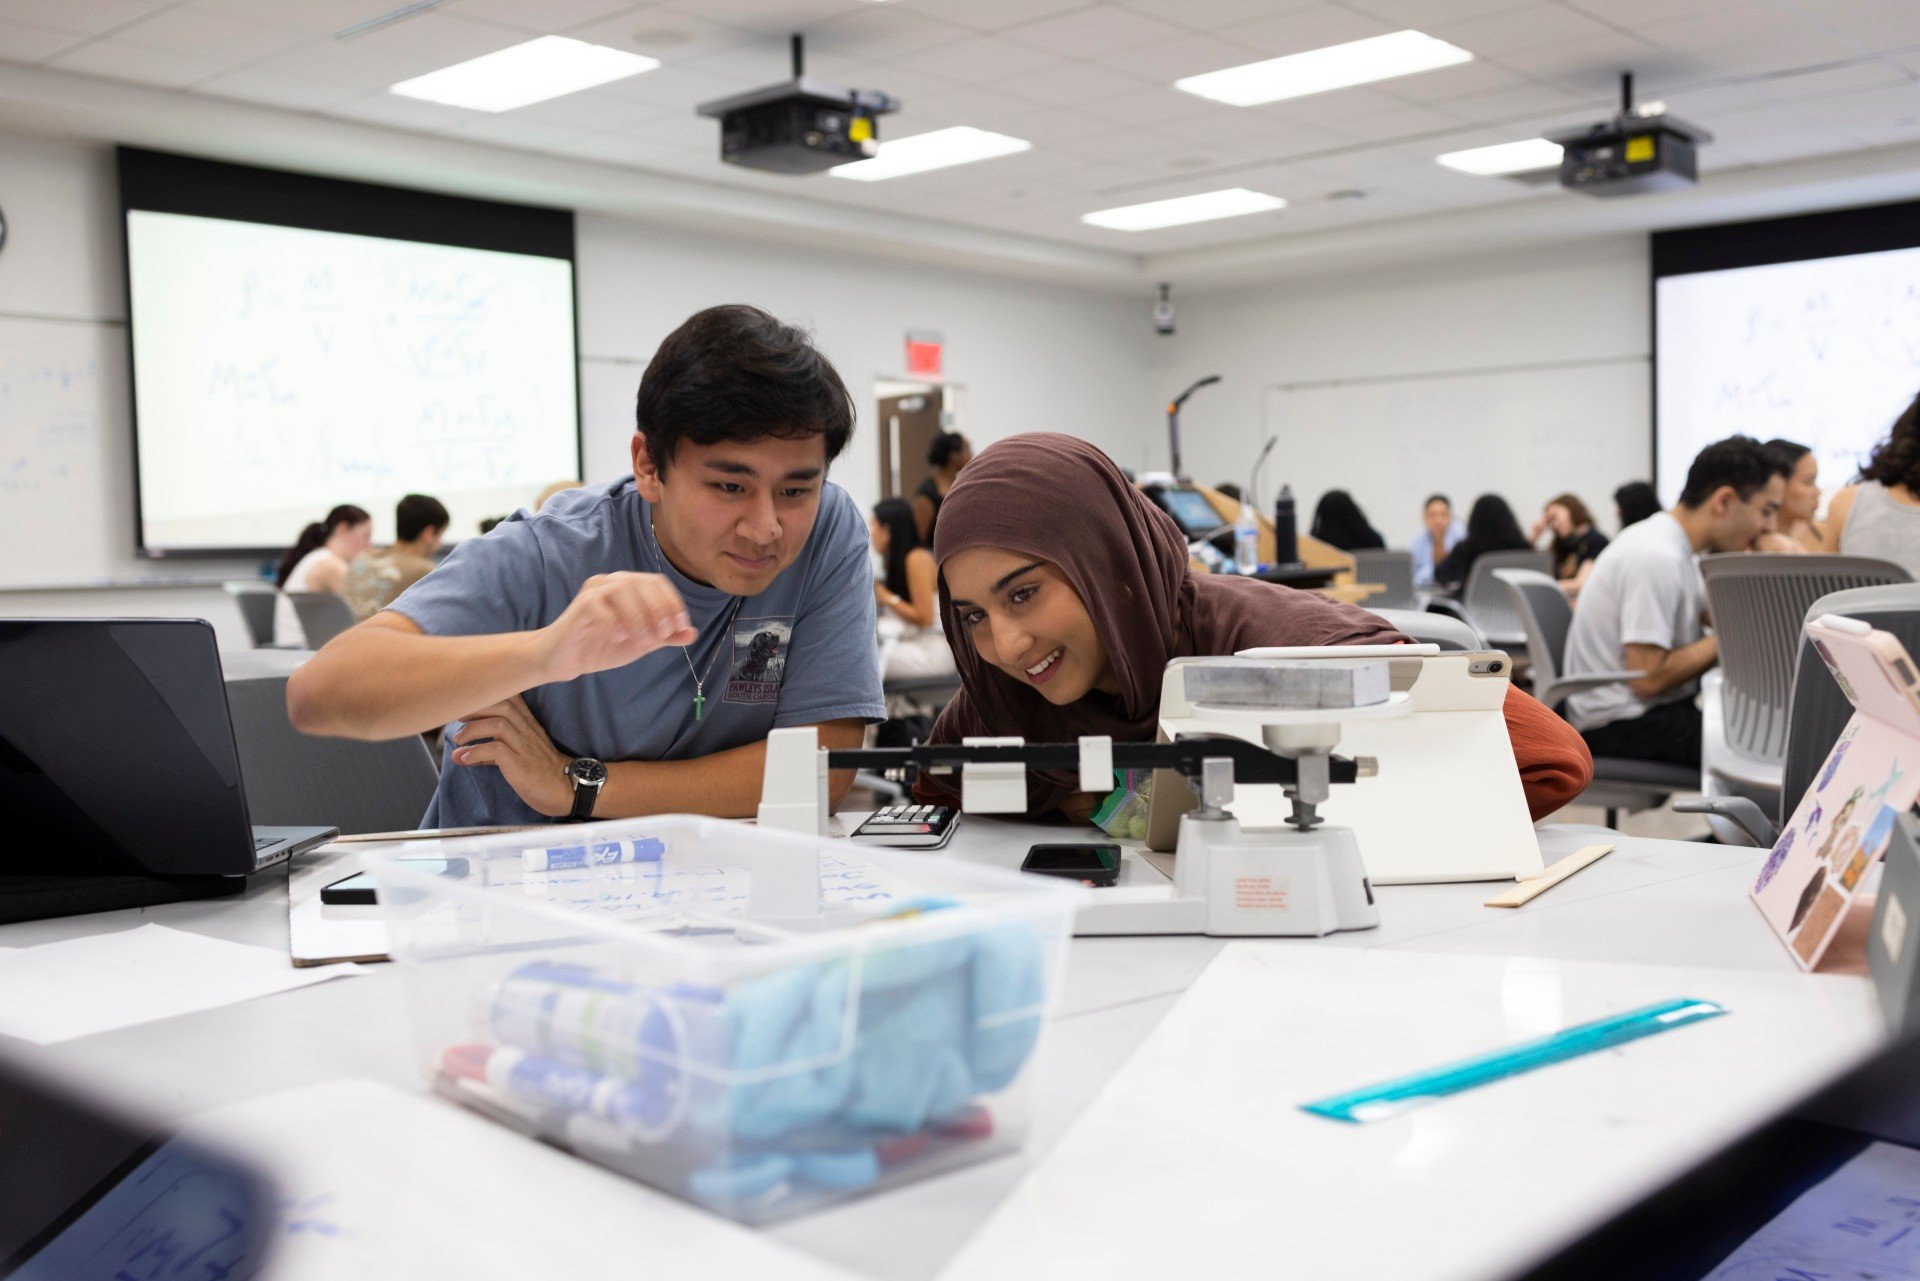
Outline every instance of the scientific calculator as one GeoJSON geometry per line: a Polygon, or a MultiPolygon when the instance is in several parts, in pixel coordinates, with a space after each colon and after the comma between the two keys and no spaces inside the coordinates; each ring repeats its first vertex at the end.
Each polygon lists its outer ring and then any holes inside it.
{"type": "Polygon", "coordinates": [[[885,807],[875,811],[851,833],[851,840],[869,844],[926,850],[942,848],[950,839],[959,819],[959,811],[949,806],[904,804],[885,807]]]}

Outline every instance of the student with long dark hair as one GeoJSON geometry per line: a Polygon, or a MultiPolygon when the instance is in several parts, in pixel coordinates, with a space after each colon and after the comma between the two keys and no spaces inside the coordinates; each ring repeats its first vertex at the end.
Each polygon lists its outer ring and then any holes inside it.
{"type": "Polygon", "coordinates": [[[396,542],[387,548],[366,550],[353,561],[348,573],[343,594],[359,620],[365,620],[386,607],[408,587],[431,572],[451,518],[446,507],[435,498],[419,494],[407,494],[396,505],[396,542]]]}
{"type": "Polygon", "coordinates": [[[1825,550],[1890,560],[1920,577],[1920,397],[1916,397],[1890,428],[1889,435],[1874,448],[1858,482],[1833,495],[1825,528],[1825,550]]]}
{"type": "Polygon", "coordinates": [[[1532,543],[1520,526],[1511,508],[1503,498],[1495,494],[1486,494],[1477,499],[1469,514],[1466,535],[1435,569],[1435,579],[1442,586],[1458,588],[1467,581],[1473,564],[1482,555],[1489,552],[1530,549],[1532,543]]]}
{"type": "Polygon", "coordinates": [[[916,529],[917,542],[923,546],[931,546],[940,507],[959,473],[972,460],[972,448],[965,436],[957,432],[943,432],[930,442],[927,458],[931,472],[921,483],[910,498],[916,529]]]}
{"type": "Polygon", "coordinates": [[[1764,448],[1788,467],[1785,494],[1777,519],[1778,531],[1761,535],[1754,547],[1755,551],[1778,553],[1821,552],[1824,548],[1825,531],[1816,519],[1821,493],[1818,483],[1818,462],[1810,448],[1797,442],[1776,438],[1765,443],[1764,448]]]}
{"type": "Polygon", "coordinates": [[[1346,490],[1334,489],[1326,492],[1317,503],[1310,532],[1312,537],[1343,551],[1385,549],[1384,539],[1370,523],[1362,509],[1346,490]]]}
{"type": "MultiPolygon", "coordinates": [[[[1165,667],[1174,657],[1230,655],[1247,647],[1400,643],[1407,639],[1375,614],[1310,593],[1229,574],[1193,573],[1180,528],[1125,479],[1113,462],[1087,441],[1038,432],[1004,440],[983,451],[949,493],[934,550],[940,571],[942,617],[963,685],[934,725],[928,741],[949,744],[974,736],[1018,736],[1033,742],[1059,742],[1099,734],[1124,742],[1154,741],[1165,667]]],[[[1572,728],[1527,694],[1510,689],[1504,712],[1529,807],[1536,819],[1571,801],[1590,780],[1591,760],[1572,728]]],[[[1101,796],[1079,791],[1077,775],[1040,774],[1029,779],[1028,813],[1086,819],[1101,796]]],[[[959,778],[927,774],[915,786],[920,801],[958,804],[959,778]]]]}
{"type": "Polygon", "coordinates": [[[869,521],[871,547],[881,559],[883,571],[875,580],[883,680],[900,681],[954,673],[953,659],[937,624],[937,569],[931,552],[916,542],[913,508],[905,499],[891,498],[874,505],[869,521]]]}
{"type": "Polygon", "coordinates": [[[1551,535],[1547,547],[1553,559],[1554,575],[1562,589],[1570,598],[1576,598],[1585,582],[1594,561],[1610,541],[1596,529],[1591,512],[1579,497],[1569,492],[1550,498],[1530,532],[1532,540],[1536,546],[1544,536],[1551,535]]]}
{"type": "MultiPolygon", "coordinates": [[[[324,519],[306,525],[295,544],[283,556],[275,582],[285,592],[325,592],[345,598],[347,577],[352,561],[372,544],[372,517],[358,505],[342,504],[329,511],[324,519]]],[[[275,637],[278,643],[304,644],[305,635],[291,602],[283,595],[276,604],[275,637]]]]}

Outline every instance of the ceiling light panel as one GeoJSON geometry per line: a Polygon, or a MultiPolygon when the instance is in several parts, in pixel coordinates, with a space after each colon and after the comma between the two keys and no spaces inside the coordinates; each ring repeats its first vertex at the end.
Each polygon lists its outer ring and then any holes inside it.
{"type": "Polygon", "coordinates": [[[479,111],[503,112],[637,75],[658,68],[659,61],[650,57],[551,34],[391,85],[390,93],[479,111]]]}
{"type": "Polygon", "coordinates": [[[1411,29],[1175,80],[1175,89],[1235,106],[1254,106],[1428,71],[1473,61],[1473,53],[1418,31],[1411,29]]]}
{"type": "Polygon", "coordinates": [[[1081,221],[1090,225],[1116,230],[1135,232],[1277,210],[1286,207],[1285,199],[1241,188],[1235,188],[1093,212],[1082,216],[1081,221]]]}
{"type": "Polygon", "coordinates": [[[1029,141],[967,126],[955,126],[922,134],[881,142],[878,156],[833,167],[830,172],[833,177],[864,181],[875,181],[900,177],[1027,151],[1033,146],[1029,141]]]}
{"type": "Polygon", "coordinates": [[[1496,176],[1555,168],[1560,164],[1563,150],[1562,146],[1543,137],[1445,153],[1436,158],[1440,165],[1465,173],[1483,176],[1496,176]]]}

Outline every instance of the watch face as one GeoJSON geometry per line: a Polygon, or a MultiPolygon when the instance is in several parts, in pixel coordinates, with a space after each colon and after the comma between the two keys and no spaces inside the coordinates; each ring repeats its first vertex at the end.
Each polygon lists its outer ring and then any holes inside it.
{"type": "Polygon", "coordinates": [[[607,777],[606,767],[601,761],[589,758],[579,758],[570,762],[566,773],[577,783],[588,785],[603,784],[607,777]]]}

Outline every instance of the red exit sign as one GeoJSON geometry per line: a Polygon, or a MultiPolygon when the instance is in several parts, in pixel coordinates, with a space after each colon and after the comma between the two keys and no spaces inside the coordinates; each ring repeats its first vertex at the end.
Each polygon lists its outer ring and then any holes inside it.
{"type": "Polygon", "coordinates": [[[943,347],[942,334],[925,331],[909,331],[906,336],[906,375],[937,380],[942,377],[943,365],[943,347]]]}

